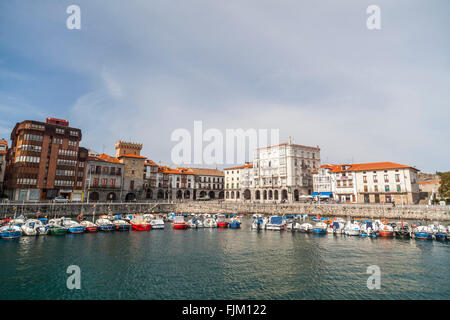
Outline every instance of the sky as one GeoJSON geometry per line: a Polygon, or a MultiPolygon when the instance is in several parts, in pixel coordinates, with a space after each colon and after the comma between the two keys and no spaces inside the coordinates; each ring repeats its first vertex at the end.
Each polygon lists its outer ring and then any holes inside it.
{"type": "Polygon", "coordinates": [[[446,0],[425,1],[419,0],[344,0],[340,1],[242,0],[215,1],[199,0],[182,1],[120,0],[59,0],[19,1],[0,1],[0,136],[8,139],[15,123],[25,120],[45,121],[48,116],[69,120],[71,126],[83,129],[82,146],[114,155],[114,142],[123,140],[143,143],[142,154],[161,164],[171,165],[171,151],[177,143],[170,139],[175,129],[184,128],[193,133],[194,121],[203,121],[203,129],[279,129],[281,143],[291,136],[294,143],[321,147],[321,163],[348,163],[390,161],[414,166],[424,172],[450,171],[450,18],[450,2],[446,0]],[[68,30],[66,8],[74,3],[81,8],[81,30],[68,30]],[[366,25],[368,6],[374,4],[381,8],[381,30],[369,30],[366,25]]]}

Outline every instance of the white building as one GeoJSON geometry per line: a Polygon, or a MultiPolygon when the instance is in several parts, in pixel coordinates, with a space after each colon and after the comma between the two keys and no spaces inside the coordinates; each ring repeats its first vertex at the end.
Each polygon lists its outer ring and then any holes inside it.
{"type": "Polygon", "coordinates": [[[419,190],[417,174],[419,170],[410,166],[389,162],[379,162],[377,163],[349,164],[339,165],[324,165],[318,170],[314,172],[314,180],[315,192],[332,192],[332,197],[339,202],[366,203],[387,203],[394,202],[400,204],[414,204],[419,202],[419,190]],[[329,175],[329,180],[325,178],[329,175]]]}
{"type": "Polygon", "coordinates": [[[273,146],[260,148],[254,151],[253,169],[254,189],[245,189],[251,192],[251,200],[263,202],[269,202],[286,201],[290,202],[299,201],[301,195],[311,195],[313,191],[312,175],[312,171],[319,168],[320,164],[320,148],[293,144],[289,138],[289,142],[273,146]]]}
{"type": "Polygon", "coordinates": [[[253,165],[248,162],[241,166],[224,169],[225,181],[225,201],[232,201],[251,200],[251,190],[254,186],[253,175],[253,165]]]}

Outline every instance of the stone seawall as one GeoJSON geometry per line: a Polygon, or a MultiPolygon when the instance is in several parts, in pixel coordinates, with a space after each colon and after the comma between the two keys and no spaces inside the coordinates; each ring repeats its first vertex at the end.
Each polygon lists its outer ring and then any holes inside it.
{"type": "Polygon", "coordinates": [[[23,215],[29,217],[35,217],[39,211],[39,216],[55,217],[64,216],[76,216],[82,213],[86,215],[97,215],[110,213],[114,214],[121,213],[150,213],[154,212],[165,213],[173,212],[180,213],[232,213],[278,215],[289,214],[307,214],[311,216],[318,214],[324,217],[345,217],[374,218],[428,220],[450,221],[450,206],[402,206],[380,205],[348,204],[267,204],[200,202],[187,202],[183,203],[104,203],[90,204],[51,204],[47,203],[35,204],[0,204],[0,217],[4,218],[23,215]]]}

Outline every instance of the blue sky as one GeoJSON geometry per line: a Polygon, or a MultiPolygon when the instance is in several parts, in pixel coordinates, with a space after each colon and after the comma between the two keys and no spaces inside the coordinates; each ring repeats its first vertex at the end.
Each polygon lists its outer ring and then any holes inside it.
{"type": "Polygon", "coordinates": [[[143,154],[158,162],[170,164],[171,150],[175,143],[170,141],[171,132],[179,127],[193,130],[193,120],[202,120],[205,128],[279,129],[282,141],[291,135],[295,143],[321,147],[322,163],[392,161],[415,166],[425,172],[449,171],[450,111],[450,4],[447,0],[425,1],[288,1],[245,0],[215,1],[198,0],[184,1],[122,1],[116,0],[62,1],[10,1],[0,2],[0,137],[8,138],[15,123],[26,119],[43,120],[48,116],[63,118],[83,131],[83,146],[113,154],[115,141],[119,139],[143,142],[143,154]],[[381,9],[382,30],[371,31],[366,28],[366,7],[376,3],[381,9]],[[81,30],[68,30],[66,9],[71,3],[81,6],[81,30]]]}

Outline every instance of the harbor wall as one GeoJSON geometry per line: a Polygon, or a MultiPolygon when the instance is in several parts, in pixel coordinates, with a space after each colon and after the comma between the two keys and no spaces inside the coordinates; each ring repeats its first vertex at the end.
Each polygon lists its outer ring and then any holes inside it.
{"type": "Polygon", "coordinates": [[[92,215],[127,213],[167,213],[171,212],[180,213],[232,213],[273,215],[294,214],[307,214],[311,216],[318,214],[323,217],[366,218],[408,219],[450,221],[450,206],[430,206],[424,205],[394,206],[387,204],[379,205],[359,204],[273,204],[206,202],[159,203],[154,202],[148,203],[98,203],[94,204],[78,203],[60,204],[42,203],[0,204],[0,218],[6,218],[23,215],[29,217],[36,217],[38,211],[40,217],[78,216],[79,214],[92,215]]]}

